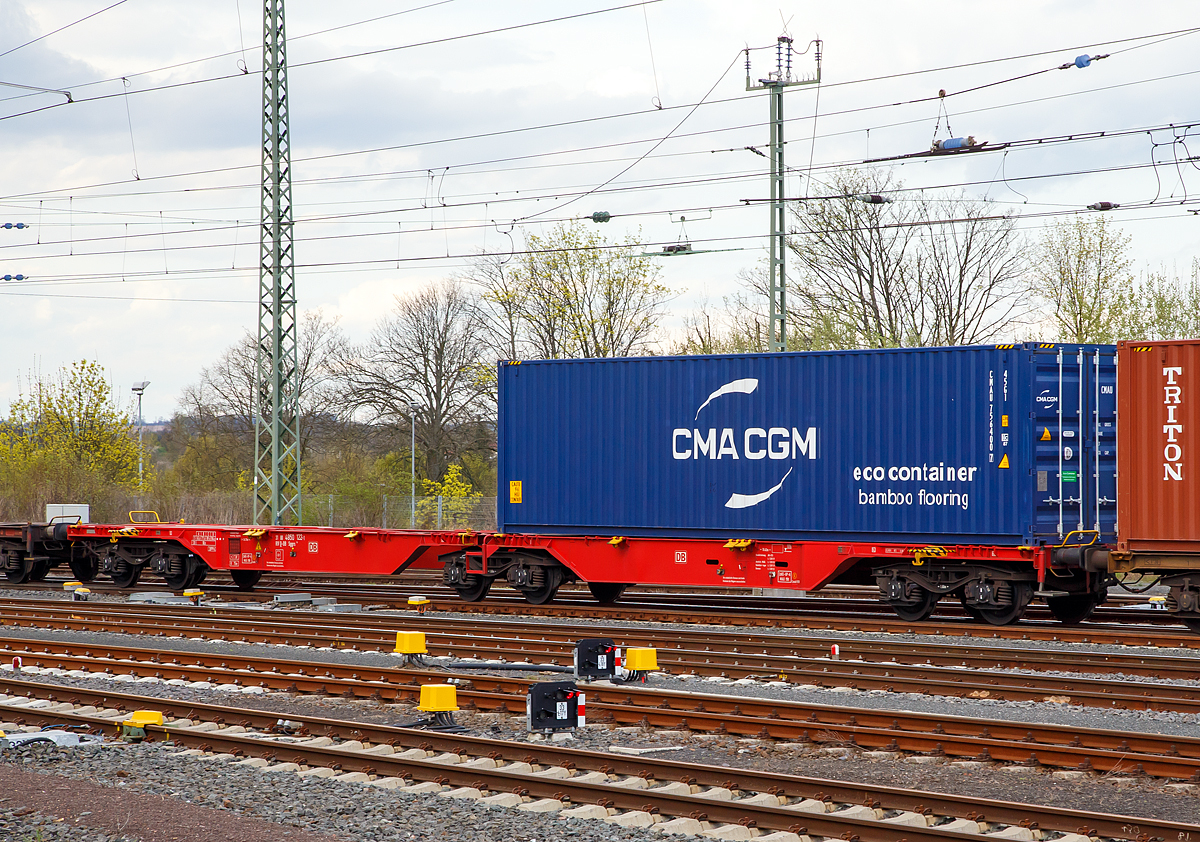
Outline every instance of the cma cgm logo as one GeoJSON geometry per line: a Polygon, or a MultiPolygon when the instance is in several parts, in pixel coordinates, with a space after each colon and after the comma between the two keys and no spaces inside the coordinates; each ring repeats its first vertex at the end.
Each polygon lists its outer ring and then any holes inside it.
{"type": "MultiPolygon", "coordinates": [[[[695,426],[688,428],[675,428],[672,432],[672,455],[675,460],[705,459],[792,460],[802,456],[815,460],[817,456],[818,429],[810,426],[803,431],[795,427],[748,427],[739,432],[732,428],[704,428],[695,426]]],[[[789,467],[777,483],[764,491],[747,493],[732,492],[724,507],[735,509],[752,507],[768,499],[781,488],[794,469],[789,467]]],[[[694,421],[698,422],[702,411],[717,399],[728,396],[749,395],[757,390],[759,381],[751,378],[732,381],[712,392],[696,411],[694,421]]]]}
{"type": "Polygon", "coordinates": [[[1035,399],[1037,403],[1049,405],[1057,403],[1058,397],[1052,394],[1049,389],[1042,391],[1035,399]]]}

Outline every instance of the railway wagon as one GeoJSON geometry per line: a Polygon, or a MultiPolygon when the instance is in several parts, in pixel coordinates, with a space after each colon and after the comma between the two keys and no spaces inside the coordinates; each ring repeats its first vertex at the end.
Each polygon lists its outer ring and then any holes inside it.
{"type": "Polygon", "coordinates": [[[468,598],[479,598],[497,577],[551,594],[560,581],[585,580],[599,598],[614,598],[628,583],[815,588],[831,582],[877,582],[882,599],[908,620],[928,617],[941,597],[956,596],[975,618],[999,624],[1015,621],[1037,596],[1063,621],[1079,621],[1105,598],[1107,572],[1086,567],[1087,547],[1116,540],[1115,347],[1020,343],[1016,345],[771,354],[508,362],[499,364],[499,525],[509,542],[528,535],[531,546],[486,548],[446,562],[445,580],[468,598]],[[554,544],[580,535],[597,536],[609,549],[587,553],[555,552],[554,544]],[[734,563],[705,550],[715,545],[744,551],[734,563]]]}
{"type": "Polygon", "coordinates": [[[247,526],[161,522],[154,512],[133,512],[129,524],[100,524],[69,521],[0,524],[0,559],[6,579],[13,584],[42,580],[53,567],[64,566],[83,583],[102,575],[110,577],[116,587],[133,587],[146,572],[161,576],[172,590],[198,586],[213,570],[226,571],[240,588],[251,589],[266,571],[380,577],[399,575],[409,569],[439,569],[442,554],[461,554],[465,539],[471,542],[470,534],[429,531],[280,526],[247,526]]]}

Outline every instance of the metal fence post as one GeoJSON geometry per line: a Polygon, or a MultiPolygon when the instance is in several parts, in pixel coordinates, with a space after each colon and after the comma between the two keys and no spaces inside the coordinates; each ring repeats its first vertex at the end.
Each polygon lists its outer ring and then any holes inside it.
{"type": "Polygon", "coordinates": [[[443,495],[437,495],[437,529],[440,530],[443,528],[443,495]]]}

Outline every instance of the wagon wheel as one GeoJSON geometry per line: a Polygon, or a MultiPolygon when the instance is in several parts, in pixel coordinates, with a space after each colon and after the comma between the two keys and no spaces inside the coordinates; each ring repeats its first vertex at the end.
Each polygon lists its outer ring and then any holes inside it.
{"type": "Polygon", "coordinates": [[[35,561],[30,564],[30,570],[29,581],[43,581],[46,577],[49,571],[50,565],[49,561],[35,561]]]}
{"type": "Polygon", "coordinates": [[[522,589],[523,597],[530,603],[536,605],[547,604],[553,600],[562,581],[560,570],[552,567],[545,570],[545,578],[543,584],[536,588],[522,589]]]}
{"type": "Polygon", "coordinates": [[[69,562],[69,566],[73,576],[81,582],[85,583],[90,582],[95,578],[98,572],[98,565],[94,558],[86,556],[77,558],[73,555],[69,562]]]}
{"type": "Polygon", "coordinates": [[[199,586],[206,578],[207,574],[210,570],[206,563],[199,561],[194,568],[187,584],[189,588],[199,586]]]}
{"type": "MultiPolygon", "coordinates": [[[[162,575],[169,589],[175,591],[182,590],[189,586],[192,573],[194,572],[186,559],[178,559],[178,570],[174,572],[167,572],[162,575]]],[[[168,570],[170,570],[171,563],[169,560],[168,565],[168,570]]]]}
{"type": "Polygon", "coordinates": [[[468,576],[469,582],[454,588],[463,601],[472,602],[482,601],[488,593],[493,582],[493,579],[482,576],[468,576]]]}
{"type": "Polygon", "coordinates": [[[32,563],[27,560],[23,559],[18,562],[18,566],[15,568],[10,567],[5,569],[5,576],[8,581],[13,584],[22,584],[29,581],[32,571],[32,563]]]}
{"type": "Polygon", "coordinates": [[[924,589],[920,589],[920,594],[916,602],[901,604],[891,603],[891,607],[901,619],[910,622],[918,622],[926,619],[933,614],[940,595],[924,589]]]}
{"type": "Polygon", "coordinates": [[[1024,614],[1033,593],[1032,585],[1027,582],[1012,582],[1013,600],[1012,605],[996,607],[988,607],[976,606],[976,609],[986,623],[999,626],[1013,623],[1020,619],[1024,614]]]}
{"type": "Polygon", "coordinates": [[[262,570],[230,570],[229,573],[235,585],[241,590],[252,590],[262,577],[262,570]]]}
{"type": "Polygon", "coordinates": [[[142,568],[140,565],[131,565],[122,560],[117,565],[112,572],[111,575],[114,586],[121,588],[129,588],[134,586],[137,582],[141,574],[142,568]]]}
{"type": "Polygon", "coordinates": [[[625,589],[631,585],[624,583],[615,583],[589,582],[588,585],[589,590],[595,599],[602,604],[611,604],[616,602],[620,597],[625,589]]]}
{"type": "Polygon", "coordinates": [[[1096,598],[1090,594],[1077,594],[1068,596],[1048,599],[1047,606],[1054,617],[1066,625],[1075,625],[1088,618],[1098,605],[1096,598]]]}

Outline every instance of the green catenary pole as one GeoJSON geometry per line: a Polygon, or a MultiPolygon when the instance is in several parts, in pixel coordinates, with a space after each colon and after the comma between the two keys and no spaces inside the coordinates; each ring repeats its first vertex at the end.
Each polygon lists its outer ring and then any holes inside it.
{"type": "Polygon", "coordinates": [[[746,54],[746,91],[767,90],[770,98],[770,153],[771,171],[770,209],[769,294],[768,351],[775,352],[787,350],[787,315],[785,258],[786,248],[786,223],[784,191],[785,184],[783,94],[787,86],[820,84],[820,58],[818,52],[816,77],[800,79],[793,77],[791,63],[793,40],[787,36],[777,38],[777,70],[753,85],[750,74],[749,50],[746,54]]]}

